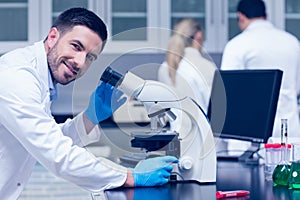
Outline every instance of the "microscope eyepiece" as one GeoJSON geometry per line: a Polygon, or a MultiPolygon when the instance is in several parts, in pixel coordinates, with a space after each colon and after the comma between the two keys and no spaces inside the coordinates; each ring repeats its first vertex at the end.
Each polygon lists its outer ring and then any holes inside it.
{"type": "Polygon", "coordinates": [[[122,81],[124,77],[123,76],[123,75],[113,70],[111,67],[107,67],[103,73],[100,79],[101,80],[104,82],[111,84],[113,86],[117,87],[122,81]]]}

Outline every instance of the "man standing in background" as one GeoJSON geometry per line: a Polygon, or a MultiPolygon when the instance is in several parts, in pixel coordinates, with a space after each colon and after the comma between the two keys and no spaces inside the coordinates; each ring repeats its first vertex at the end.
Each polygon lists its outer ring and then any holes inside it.
{"type": "Polygon", "coordinates": [[[224,50],[221,66],[221,70],[225,70],[260,69],[278,69],[283,71],[283,75],[276,114],[274,124],[273,133],[273,137],[280,138],[280,127],[281,119],[284,118],[288,119],[288,129],[289,137],[300,137],[300,131],[299,116],[297,104],[297,97],[300,93],[300,51],[299,42],[296,37],[282,30],[275,28],[267,19],[266,8],[264,2],[261,0],[240,0],[237,7],[238,22],[239,26],[243,33],[241,33],[228,42],[224,50]]]}

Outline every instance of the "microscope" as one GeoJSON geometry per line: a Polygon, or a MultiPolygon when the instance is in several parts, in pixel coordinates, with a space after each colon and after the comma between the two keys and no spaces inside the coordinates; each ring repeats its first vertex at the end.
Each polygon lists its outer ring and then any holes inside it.
{"type": "Polygon", "coordinates": [[[160,82],[151,80],[145,80],[130,72],[128,72],[123,75],[115,71],[108,66],[101,76],[101,80],[114,86],[128,96],[142,103],[150,119],[150,128],[149,132],[138,133],[132,133],[131,146],[145,149],[150,152],[155,151],[165,151],[165,154],[177,157],[180,163],[174,165],[170,181],[189,181],[201,183],[212,183],[216,182],[216,160],[215,143],[210,124],[205,114],[199,105],[191,97],[179,97],[172,88],[160,82]],[[158,128],[163,127],[169,122],[171,124],[168,130],[158,128]]]}

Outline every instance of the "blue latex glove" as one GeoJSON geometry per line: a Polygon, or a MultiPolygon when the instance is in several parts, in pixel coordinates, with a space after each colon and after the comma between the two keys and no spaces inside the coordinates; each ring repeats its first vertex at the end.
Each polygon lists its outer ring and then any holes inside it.
{"type": "Polygon", "coordinates": [[[162,156],[164,157],[159,157],[151,158],[144,160],[138,163],[136,167],[132,170],[132,174],[134,179],[134,186],[153,186],[162,185],[168,182],[168,179],[171,174],[171,172],[173,169],[172,163],[177,163],[178,161],[179,160],[175,157],[171,156],[162,156]]]}
{"type": "Polygon", "coordinates": [[[122,98],[121,97],[124,93],[119,90],[115,89],[114,87],[107,83],[102,82],[91,95],[88,107],[85,111],[85,113],[88,119],[95,125],[104,120],[110,117],[115,110],[125,103],[126,99],[126,97],[122,98]]]}

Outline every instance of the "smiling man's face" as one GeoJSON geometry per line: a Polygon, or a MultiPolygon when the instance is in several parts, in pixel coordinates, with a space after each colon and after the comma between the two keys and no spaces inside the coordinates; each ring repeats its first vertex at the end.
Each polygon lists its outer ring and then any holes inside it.
{"type": "Polygon", "coordinates": [[[69,31],[62,35],[59,32],[56,28],[53,28],[49,31],[48,38],[45,44],[46,51],[48,64],[53,78],[54,83],[59,83],[65,85],[73,81],[77,78],[81,77],[87,70],[89,68],[93,61],[95,61],[101,52],[103,42],[99,36],[94,32],[88,28],[84,26],[74,26],[72,30],[69,31]]]}

